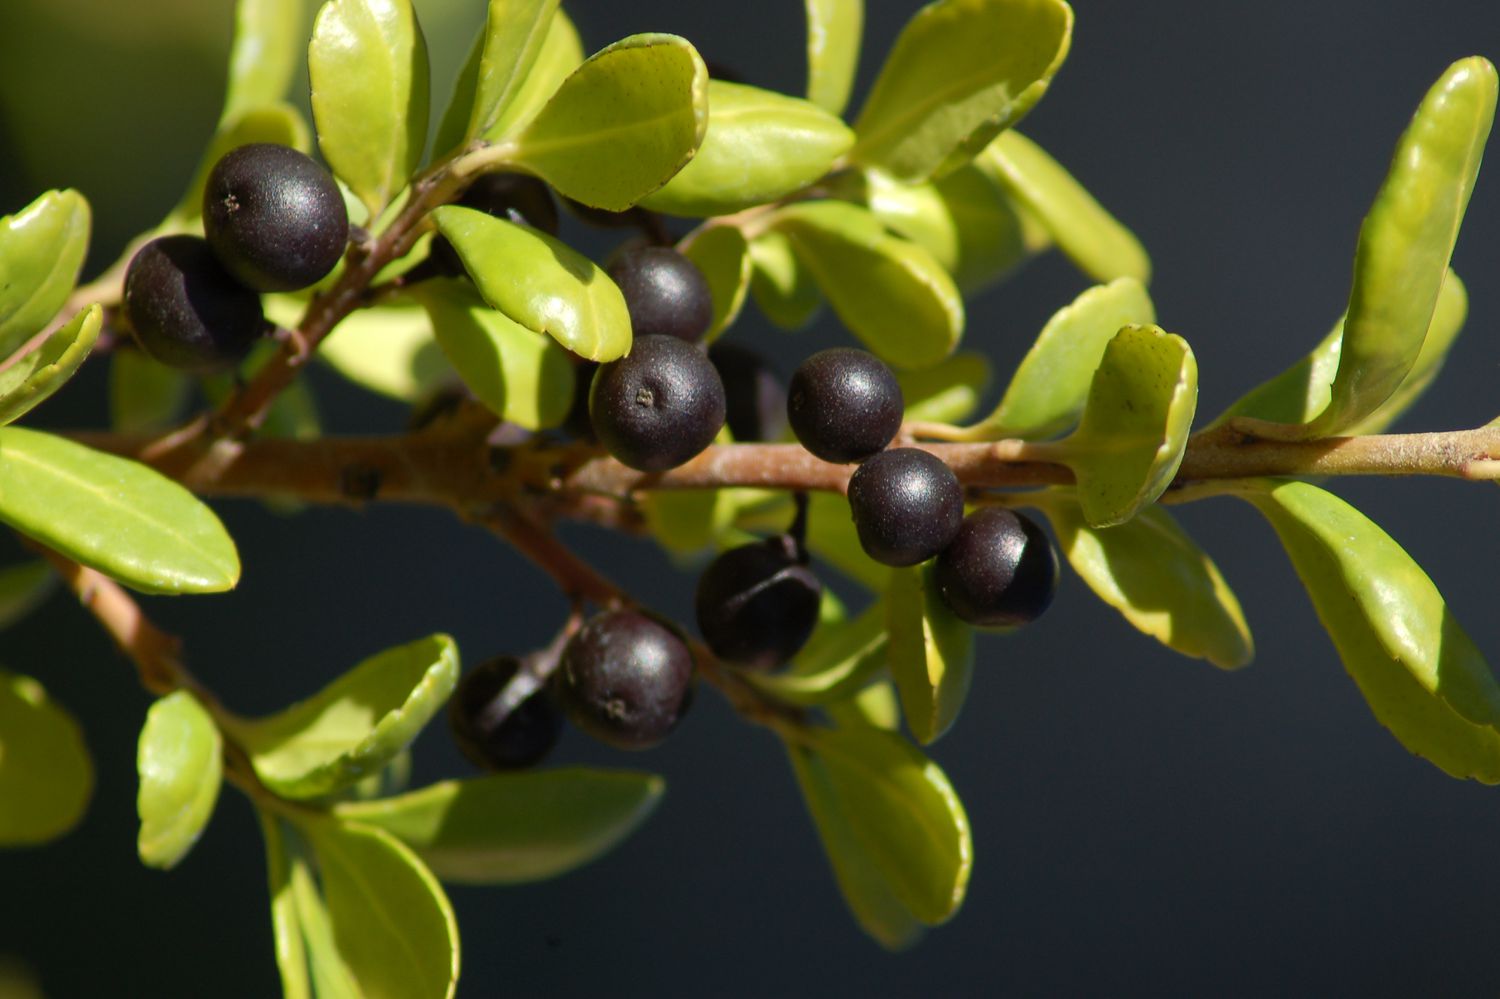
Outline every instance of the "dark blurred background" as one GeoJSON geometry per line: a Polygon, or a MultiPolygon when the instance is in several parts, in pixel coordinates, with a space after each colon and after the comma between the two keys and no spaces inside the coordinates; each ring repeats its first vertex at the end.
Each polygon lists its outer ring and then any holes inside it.
{"type": "MultiPolygon", "coordinates": [[[[1500,791],[1451,780],[1397,745],[1366,710],[1266,527],[1248,507],[1223,499],[1179,510],[1239,592],[1259,644],[1255,664],[1233,675],[1174,655],[1129,627],[1070,576],[1049,616],[1013,637],[983,639],[973,692],[960,723],[933,751],[968,804],[978,855],[965,908],[908,953],[890,956],[860,934],[846,913],[776,742],[706,695],[667,746],[628,757],[569,732],[554,761],[649,768],[667,775],[670,793],[647,827],[611,856],[555,882],[513,889],[453,889],[464,940],[462,995],[969,995],[1468,996],[1500,991],[1500,791]]],[[[1303,354],[1342,311],[1358,224],[1384,173],[1394,141],[1427,87],[1450,61],[1473,52],[1500,58],[1500,5],[1491,0],[1078,3],[1073,55],[1025,127],[1141,237],[1156,262],[1152,289],[1163,325],[1189,339],[1199,357],[1203,418],[1303,354]]],[[[145,870],[134,858],[135,738],[149,700],[118,653],[70,601],[61,595],[0,639],[5,666],[37,676],[85,722],[99,786],[82,827],[54,846],[0,854],[0,953],[30,965],[50,996],[268,996],[276,993],[261,844],[245,799],[230,790],[194,852],[171,874],[145,870]]],[[[545,578],[499,544],[435,512],[379,507],[278,517],[249,502],[218,506],[242,547],[245,581],[231,596],[147,600],[149,612],[186,638],[190,664],[235,709],[269,711],[313,690],[369,652],[441,629],[455,634],[469,661],[544,643],[565,609],[545,578]]],[[[0,4],[0,212],[14,211],[47,187],[78,185],[96,208],[96,267],[172,205],[217,117],[231,0],[3,0],[0,4]]],[[[1492,566],[1500,555],[1495,488],[1444,481],[1341,482],[1335,487],[1388,529],[1428,570],[1481,647],[1500,655],[1492,566]]],[[[637,30],[676,31],[755,84],[799,94],[804,77],[801,5],[574,0],[568,5],[591,50],[637,30]]],[[[1481,176],[1454,262],[1472,294],[1471,321],[1436,389],[1405,420],[1405,429],[1471,428],[1500,413],[1500,175],[1481,176]]],[[[1088,283],[1055,253],[971,304],[968,341],[1008,373],[1047,317],[1088,283]]],[[[573,529],[567,536],[626,584],[648,589],[660,609],[687,618],[693,579],[644,542],[573,529]]],[[[442,101],[485,5],[478,0],[416,0],[434,50],[434,94],[442,101]]],[[[332,430],[397,430],[404,412],[318,372],[314,384],[332,430]]],[[[848,338],[830,322],[793,337],[766,327],[749,309],[734,335],[772,349],[787,371],[810,351],[848,338]]],[[[90,370],[31,422],[54,427],[104,421],[102,370],[90,370]]],[[[861,94],[914,3],[871,3],[861,94]]],[[[467,772],[439,724],[417,744],[418,781],[467,772]]]]}

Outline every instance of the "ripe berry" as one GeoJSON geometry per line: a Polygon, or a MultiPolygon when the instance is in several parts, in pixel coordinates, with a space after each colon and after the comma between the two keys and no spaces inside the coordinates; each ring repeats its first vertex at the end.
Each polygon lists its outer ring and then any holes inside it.
{"type": "Polygon", "coordinates": [[[637,337],[628,356],[601,366],[591,385],[589,408],[592,425],[599,440],[620,462],[641,471],[660,471],[680,465],[706,448],[722,428],[726,413],[724,388],[716,371],[701,349],[673,336],[651,335],[637,337]]]}
{"type": "Polygon", "coordinates": [[[478,767],[494,770],[527,768],[543,759],[559,739],[564,718],[545,690],[537,690],[515,704],[504,696],[507,686],[522,667],[520,661],[512,657],[498,657],[479,664],[461,679],[449,704],[449,723],[455,742],[467,758],[478,767]]]}
{"type": "Polygon", "coordinates": [[[124,284],[124,304],[135,338],[144,351],[162,364],[203,374],[226,370],[241,360],[266,329],[259,295],[235,281],[220,264],[205,240],[187,234],[159,238],[146,244],[136,254],[127,268],[124,284]]]}
{"type": "Polygon", "coordinates": [[[977,626],[1018,626],[1034,620],[1046,610],[1054,597],[1058,572],[1058,557],[1044,531],[1032,520],[1007,508],[985,507],[967,516],[950,544],[938,556],[934,566],[934,580],[941,598],[960,619],[977,626]]]}
{"type": "Polygon", "coordinates": [[[787,663],[805,644],[816,626],[822,594],[821,582],[799,557],[793,539],[784,535],[724,551],[705,570],[696,586],[695,607],[699,630],[715,655],[728,662],[753,669],[770,670],[787,663]]]}
{"type": "Polygon", "coordinates": [[[877,454],[860,465],[851,478],[848,493],[853,519],[862,548],[872,559],[891,566],[912,566],[936,555],[951,542],[963,521],[963,491],[956,476],[947,465],[929,452],[914,448],[897,448],[877,454]]]}
{"type": "Polygon", "coordinates": [[[757,352],[735,344],[719,341],[710,346],[708,356],[720,375],[725,390],[728,427],[735,440],[741,442],[774,441],[780,439],[786,425],[786,391],[769,363],[757,352]]]}
{"type": "Polygon", "coordinates": [[[670,247],[628,244],[611,258],[606,267],[609,276],[619,287],[625,299],[635,336],[658,334],[672,336],[688,341],[697,341],[708,329],[713,319],[713,304],[708,284],[699,268],[685,256],[670,247]]]}
{"type": "Polygon", "coordinates": [[[342,196],[330,173],[311,158],[289,147],[264,142],[237,147],[219,160],[210,173],[204,193],[203,220],[206,237],[224,266],[242,283],[262,292],[291,291],[312,285],[329,273],[341,258],[348,241],[348,216],[342,196]]]}
{"type": "Polygon", "coordinates": [[[562,653],[559,672],[562,694],[570,716],[577,726],[607,744],[624,749],[645,749],[657,744],[671,732],[689,706],[694,663],[686,644],[673,629],[656,619],[633,610],[604,611],[589,620],[570,640],[562,653]]]}
{"type": "Polygon", "coordinates": [[[904,408],[901,390],[891,369],[874,355],[852,348],[833,348],[816,353],[804,361],[792,376],[788,392],[787,414],[794,433],[806,449],[823,460],[836,463],[858,462],[884,449],[900,428],[904,408]]]}

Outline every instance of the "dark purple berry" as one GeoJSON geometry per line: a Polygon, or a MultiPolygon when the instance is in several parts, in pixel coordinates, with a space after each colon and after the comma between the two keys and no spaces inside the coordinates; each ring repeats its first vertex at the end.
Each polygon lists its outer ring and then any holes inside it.
{"type": "Polygon", "coordinates": [[[560,688],[571,720],[581,729],[608,744],[623,749],[644,749],[656,745],[672,731],[689,705],[694,662],[685,642],[674,629],[654,618],[633,610],[619,610],[602,612],[585,623],[564,648],[559,667],[560,688]]]}
{"type": "Polygon", "coordinates": [[[786,390],[768,361],[755,351],[735,344],[719,341],[710,346],[708,356],[717,369],[724,384],[728,427],[737,442],[762,442],[780,440],[785,429],[787,417],[786,390]]]}
{"type": "Polygon", "coordinates": [[[206,237],[224,267],[242,283],[262,292],[289,291],[310,286],[326,276],[340,260],[348,242],[349,223],[344,200],[331,174],[311,158],[289,147],[266,142],[237,147],[219,160],[210,173],[204,193],[203,220],[206,237]]]}
{"type": "Polygon", "coordinates": [[[977,626],[1018,626],[1034,620],[1048,608],[1055,594],[1058,572],[1058,556],[1046,535],[1032,519],[1003,507],[985,507],[966,517],[951,543],[938,555],[933,570],[935,584],[942,599],[961,620],[977,626]]]}
{"type": "Polygon", "coordinates": [[[544,687],[514,699],[508,687],[521,668],[520,660],[512,657],[498,657],[479,664],[461,679],[449,703],[449,723],[456,743],[465,756],[479,768],[494,770],[517,769],[531,766],[543,759],[556,743],[562,730],[563,715],[544,687]]]}
{"type": "Polygon", "coordinates": [[[805,645],[817,623],[823,586],[798,553],[794,541],[785,535],[727,550],[710,563],[699,580],[694,601],[699,631],[716,656],[731,663],[753,669],[770,670],[785,664],[805,645]]]}
{"type": "Polygon", "coordinates": [[[700,348],[671,336],[649,335],[635,338],[629,355],[601,366],[591,385],[589,407],[592,425],[599,440],[614,457],[630,467],[645,471],[660,471],[680,465],[708,447],[725,423],[725,391],[716,370],[700,348]]]}
{"type": "Polygon", "coordinates": [[[891,369],[873,354],[853,348],[833,348],[818,352],[805,360],[792,375],[788,392],[787,414],[793,431],[805,448],[822,460],[837,463],[859,462],[885,448],[900,429],[904,408],[901,389],[891,369]]]}
{"type": "Polygon", "coordinates": [[[238,363],[267,328],[258,294],[235,281],[221,265],[205,240],[187,234],[159,238],[144,245],[129,263],[124,282],[124,306],[136,340],[147,354],[167,366],[203,374],[226,370],[238,363]]]}
{"type": "Polygon", "coordinates": [[[848,496],[857,533],[863,550],[874,560],[893,566],[908,566],[922,562],[942,551],[955,536],[963,520],[963,490],[951,468],[929,452],[914,448],[898,448],[881,452],[860,465],[849,481],[848,496]]]}
{"type": "Polygon", "coordinates": [[[522,174],[504,173],[484,174],[470,184],[456,203],[517,224],[528,226],[555,237],[559,229],[558,210],[547,185],[537,178],[522,174]]]}
{"type": "Polygon", "coordinates": [[[684,255],[669,247],[629,244],[614,255],[607,264],[606,271],[622,292],[628,309],[634,335],[666,335],[689,341],[696,341],[708,330],[713,318],[713,302],[708,284],[699,268],[684,255]]]}

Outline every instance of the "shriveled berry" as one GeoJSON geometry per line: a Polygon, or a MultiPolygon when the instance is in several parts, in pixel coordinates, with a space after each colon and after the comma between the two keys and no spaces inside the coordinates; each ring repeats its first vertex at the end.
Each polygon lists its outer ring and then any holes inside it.
{"type": "Polygon", "coordinates": [[[289,291],[311,286],[329,273],[341,258],[348,242],[349,223],[344,200],[331,174],[309,156],[289,147],[267,142],[241,146],[224,155],[210,172],[204,194],[203,217],[205,235],[224,267],[245,285],[263,292],[289,291]]]}
{"type": "Polygon", "coordinates": [[[799,556],[794,541],[785,535],[723,551],[703,572],[696,589],[695,606],[698,629],[715,655],[730,663],[754,669],[771,670],[785,664],[805,645],[817,623],[823,588],[819,580],[799,556]]]}
{"type": "Polygon", "coordinates": [[[518,769],[532,766],[545,757],[558,740],[563,726],[563,714],[544,687],[513,701],[506,690],[523,665],[517,658],[502,656],[481,663],[460,680],[449,703],[450,728],[457,746],[475,766],[492,770],[518,769]]]}
{"type": "Polygon", "coordinates": [[[124,283],[124,304],[135,338],[145,352],[163,364],[200,374],[226,370],[238,363],[267,328],[258,294],[235,281],[222,267],[205,240],[188,234],[154,239],[139,250],[128,265],[124,283]]]}
{"type": "Polygon", "coordinates": [[[966,517],[951,543],[939,554],[933,567],[934,580],[941,598],[960,619],[977,626],[1018,626],[1034,620],[1049,607],[1055,594],[1058,572],[1058,555],[1043,530],[1030,518],[1003,507],[985,507],[966,517]]]}
{"type": "Polygon", "coordinates": [[[781,438],[786,425],[786,390],[768,361],[757,352],[736,344],[720,341],[709,347],[708,356],[718,371],[724,384],[728,427],[735,440],[741,442],[775,441],[781,438]]]}
{"type": "Polygon", "coordinates": [[[659,743],[674,729],[689,705],[695,663],[684,641],[674,629],[653,617],[631,610],[604,611],[587,621],[565,646],[559,667],[560,687],[569,716],[578,727],[607,744],[624,749],[646,749],[659,743]]]}
{"type": "Polygon", "coordinates": [[[699,268],[684,255],[669,247],[634,244],[628,244],[607,261],[606,272],[623,293],[635,336],[658,334],[672,336],[688,341],[697,341],[708,329],[713,319],[713,303],[708,283],[699,268]]]}
{"type": "Polygon", "coordinates": [[[951,468],[929,452],[914,448],[897,448],[882,452],[862,463],[850,479],[848,494],[853,519],[862,548],[871,558],[890,566],[914,565],[936,555],[951,542],[963,521],[963,490],[951,468]]]}
{"type": "Polygon", "coordinates": [[[900,428],[904,407],[901,389],[891,369],[875,355],[853,348],[832,348],[818,352],[805,360],[795,371],[789,385],[787,411],[792,430],[805,448],[821,459],[836,463],[858,462],[884,449],[900,428]]]}
{"type": "Polygon", "coordinates": [[[725,423],[725,395],[720,377],[702,350],[683,340],[661,334],[636,337],[629,355],[601,366],[591,385],[589,408],[592,425],[599,440],[614,457],[630,467],[645,471],[660,471],[680,465],[708,447],[725,423]]]}

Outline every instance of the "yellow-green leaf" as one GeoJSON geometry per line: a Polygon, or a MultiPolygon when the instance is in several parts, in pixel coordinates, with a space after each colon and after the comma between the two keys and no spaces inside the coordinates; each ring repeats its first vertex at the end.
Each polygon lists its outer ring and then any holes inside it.
{"type": "MultiPolygon", "coordinates": [[[[288,856],[287,837],[280,819],[258,808],[256,812],[266,846],[268,885],[271,907],[274,950],[282,987],[283,999],[311,999],[314,995],[306,946],[292,859],[288,856]]],[[[307,879],[306,870],[298,870],[297,878],[307,879]]]]}
{"type": "Polygon", "coordinates": [[[719,226],[702,231],[689,243],[682,247],[682,251],[702,272],[708,284],[713,304],[713,320],[701,340],[710,344],[736,320],[741,310],[751,282],[753,264],[748,243],[740,230],[732,226],[719,226]]]}
{"type": "Polygon", "coordinates": [[[40,559],[0,567],[0,631],[22,619],[44,602],[56,583],[56,576],[49,563],[40,559]]]}
{"type": "Polygon", "coordinates": [[[73,374],[88,355],[96,340],[102,324],[102,308],[98,304],[88,307],[49,335],[45,340],[31,345],[31,349],[0,363],[0,425],[12,422],[55,393],[73,374]]]}
{"type": "Polygon", "coordinates": [[[518,95],[540,52],[559,0],[489,0],[488,10],[474,85],[474,93],[469,123],[465,135],[466,140],[486,135],[518,95]]]}
{"type": "Polygon", "coordinates": [[[235,21],[221,125],[237,119],[247,111],[280,101],[291,84],[299,62],[303,40],[305,0],[238,0],[235,4],[235,21]]]}
{"type": "Polygon", "coordinates": [[[864,0],[806,0],[808,82],[806,92],[808,99],[835,115],[842,114],[847,104],[856,76],[863,32],[864,0]]]}
{"type": "Polygon", "coordinates": [[[84,198],[73,189],[48,191],[18,213],[0,218],[0,361],[8,357],[32,336],[42,330],[63,306],[76,283],[87,251],[91,224],[90,208],[84,198]]]}
{"type": "Polygon", "coordinates": [[[191,693],[180,689],[156,701],[150,708],[139,738],[137,757],[138,784],[137,809],[141,822],[138,838],[138,854],[145,865],[169,870],[187,854],[212,816],[222,781],[222,739],[215,721],[191,693]]]}
{"type": "Polygon", "coordinates": [[[316,355],[346,378],[368,389],[407,403],[416,403],[453,375],[452,369],[437,345],[427,311],[419,305],[402,302],[354,312],[344,319],[321,344],[316,355]]]}
{"type": "Polygon", "coordinates": [[[787,237],[773,229],[756,236],[751,242],[749,249],[752,266],[750,292],[760,310],[771,323],[783,329],[796,330],[805,327],[816,317],[823,301],[816,282],[808,268],[798,259],[787,237]]]}
{"type": "Polygon", "coordinates": [[[823,705],[849,697],[869,682],[886,664],[887,645],[885,601],[879,600],[853,620],[821,625],[785,673],[744,672],[744,679],[776,699],[803,706],[823,705]]]}
{"type": "Polygon", "coordinates": [[[136,433],[164,429],[177,420],[187,402],[193,386],[192,376],[158,362],[137,350],[117,349],[110,354],[109,394],[110,426],[119,433],[136,433]]]}
{"type": "Polygon", "coordinates": [[[888,659],[891,675],[900,694],[903,711],[912,734],[923,745],[931,744],[943,735],[955,721],[970,686],[974,660],[973,630],[959,620],[939,597],[928,567],[918,566],[893,570],[887,591],[886,618],[889,634],[888,659]]]}
{"type": "Polygon", "coordinates": [[[926,421],[948,423],[960,421],[972,415],[991,380],[991,367],[986,357],[976,352],[960,352],[930,368],[916,371],[901,371],[896,373],[905,405],[905,419],[909,421],[926,421]]]}
{"type": "Polygon", "coordinates": [[[67,711],[51,699],[36,680],[0,669],[0,846],[32,845],[52,840],[71,829],[81,818],[90,798],[94,780],[91,762],[79,727],[67,711]]]}
{"type": "Polygon", "coordinates": [[[224,119],[205,152],[184,194],[164,225],[171,230],[190,230],[202,215],[204,192],[210,172],[222,157],[235,148],[252,143],[272,143],[310,152],[312,143],[311,132],[300,111],[292,105],[279,101],[245,109],[233,117],[224,119]]]}

